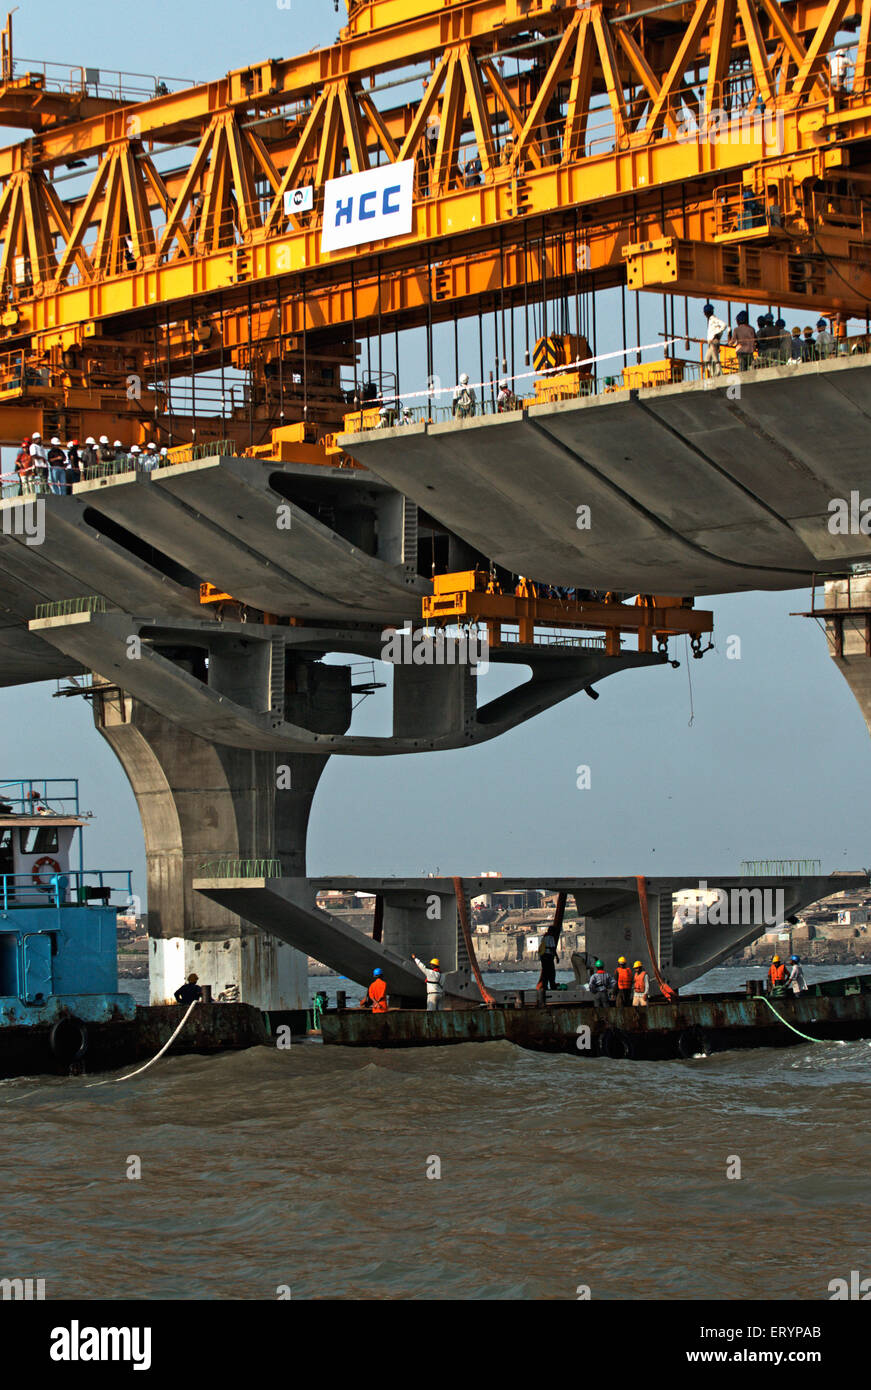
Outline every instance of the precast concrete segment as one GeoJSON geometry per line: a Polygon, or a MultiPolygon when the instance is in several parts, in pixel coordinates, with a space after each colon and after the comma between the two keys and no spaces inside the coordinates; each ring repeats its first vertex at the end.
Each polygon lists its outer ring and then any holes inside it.
{"type": "MultiPolygon", "coordinates": [[[[579,402],[463,422],[378,431],[342,438],[346,449],[483,553],[510,571],[538,581],[632,592],[672,592],[684,594],[792,586],[805,582],[812,568],[787,580],[783,573],[741,568],[699,549],[633,496],[618,476],[619,464],[610,458],[593,465],[582,451],[593,446],[604,420],[591,412],[618,408],[622,400],[616,394],[603,402],[579,402]],[[590,507],[590,527],[578,529],[580,507],[590,507]],[[559,409],[571,418],[556,420],[559,409]]],[[[648,423],[639,415],[638,432],[648,423]]],[[[623,393],[622,402],[630,407],[628,393],[623,393]]]]}
{"type": "Polygon", "coordinates": [[[0,603],[4,602],[5,575],[34,591],[30,617],[36,604],[99,594],[115,605],[128,606],[132,597],[158,611],[175,616],[202,616],[197,592],[162,573],[143,558],[103,535],[85,520],[86,505],[77,497],[51,496],[37,499],[5,499],[0,504],[0,603]],[[40,544],[29,544],[24,525],[17,522],[15,512],[32,506],[35,500],[39,506],[38,519],[43,534],[40,544]]]}
{"type": "Polygon", "coordinates": [[[526,411],[445,424],[421,425],[342,436],[341,446],[485,554],[512,571],[545,582],[637,592],[700,594],[804,586],[815,571],[871,559],[871,537],[832,535],[830,503],[855,491],[871,496],[871,469],[866,442],[871,409],[871,369],[865,357],[754,370],[735,376],[529,407],[526,411]],[[582,505],[590,508],[590,529],[578,529],[577,512],[582,505]]]}
{"type": "Polygon", "coordinates": [[[6,615],[0,612],[0,688],[83,674],[84,668],[77,662],[59,652],[31,633],[17,621],[10,625],[5,622],[6,615]]]}
{"type": "Polygon", "coordinates": [[[289,721],[270,707],[269,655],[276,637],[314,651],[359,650],[366,645],[349,632],[312,629],[281,629],[250,624],[213,624],[136,618],[124,613],[96,612],[32,621],[29,628],[71,659],[118,686],[187,731],[211,742],[261,751],[390,755],[449,749],[488,741],[589,686],[625,669],[667,664],[664,656],[631,652],[613,658],[599,651],[566,650],[561,660],[522,654],[516,658],[533,669],[531,681],[477,709],[467,699],[470,676],[467,666],[422,668],[397,665],[393,674],[401,692],[395,700],[394,736],[387,738],[353,736],[313,730],[289,721]],[[230,678],[234,690],[244,689],[251,702],[245,704],[210,686],[150,645],[150,640],[165,646],[200,648],[210,653],[210,673],[238,668],[230,678]],[[411,682],[413,699],[404,698],[404,681],[411,682]],[[425,677],[432,673],[431,689],[425,677]]]}
{"type": "Polygon", "coordinates": [[[425,983],[421,974],[398,956],[329,913],[309,906],[312,900],[309,881],[305,879],[224,879],[194,878],[193,888],[199,893],[331,968],[340,974],[367,986],[371,981],[374,968],[381,968],[389,993],[424,999],[425,983]]]}
{"type": "MultiPolygon", "coordinates": [[[[767,907],[782,908],[783,919],[836,892],[864,890],[871,882],[871,875],[866,872],[824,875],[743,876],[710,874],[646,878],[651,934],[665,980],[675,988],[689,984],[770,929],[774,923],[765,919],[767,907]],[[699,889],[703,884],[712,890],[723,889],[729,896],[723,920],[692,924],[673,930],[673,895],[683,889],[699,889]],[[661,917],[658,910],[661,899],[664,907],[661,917]]],[[[536,878],[462,879],[467,900],[483,895],[540,889],[553,893],[564,892],[575,899],[578,915],[586,920],[586,960],[601,957],[612,971],[618,955],[640,959],[649,970],[651,963],[644,932],[636,878],[630,877],[581,878],[542,875],[536,878]]],[[[453,880],[442,878],[413,878],[403,879],[318,877],[308,880],[313,892],[359,892],[383,895],[386,914],[391,901],[413,893],[449,896],[453,891],[453,880]]]]}
{"type": "Polygon", "coordinates": [[[247,604],[275,614],[299,614],[312,612],[323,597],[295,581],[278,559],[282,548],[278,534],[272,537],[272,558],[251,550],[236,535],[214,525],[157,484],[152,474],[130,473],[80,485],[76,495],[86,499],[94,509],[136,533],[149,543],[158,546],[178,563],[182,563],[222,591],[247,604]]]}
{"type": "Polygon", "coordinates": [[[134,481],[131,475],[79,485],[77,495],[159,547],[178,561],[238,600],[278,615],[386,619],[419,616],[421,599],[432,592],[432,584],[418,575],[412,565],[374,554],[344,538],[272,486],[270,479],[281,479],[289,493],[309,487],[336,489],[348,511],[386,500],[392,492],[378,480],[355,471],[269,463],[243,458],[215,458],[161,468],[134,481]]]}

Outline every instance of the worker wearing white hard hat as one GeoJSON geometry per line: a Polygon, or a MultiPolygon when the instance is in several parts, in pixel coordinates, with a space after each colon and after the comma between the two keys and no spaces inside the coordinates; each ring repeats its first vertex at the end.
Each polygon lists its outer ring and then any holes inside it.
{"type": "Polygon", "coordinates": [[[464,419],[474,415],[476,411],[476,393],[469,383],[469,376],[464,371],[459,378],[459,383],[453,394],[453,414],[458,418],[464,419]]]}

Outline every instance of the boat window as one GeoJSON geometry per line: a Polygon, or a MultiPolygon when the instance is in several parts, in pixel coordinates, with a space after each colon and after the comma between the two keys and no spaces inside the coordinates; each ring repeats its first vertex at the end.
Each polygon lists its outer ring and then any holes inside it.
{"type": "Polygon", "coordinates": [[[23,854],[45,854],[56,853],[58,849],[58,832],[56,827],[46,826],[34,826],[21,829],[20,836],[21,850],[23,854]]]}

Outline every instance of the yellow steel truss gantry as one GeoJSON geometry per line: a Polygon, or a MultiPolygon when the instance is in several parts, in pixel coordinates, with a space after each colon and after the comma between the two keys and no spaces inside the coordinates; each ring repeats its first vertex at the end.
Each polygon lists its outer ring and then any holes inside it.
{"type": "Polygon", "coordinates": [[[332,361],[348,355],[354,337],[567,292],[583,273],[586,287],[614,285],[865,313],[871,298],[868,219],[871,214],[871,0],[689,0],[669,5],[640,0],[353,0],[346,28],[332,47],[238,70],[214,82],[108,110],[84,111],[81,94],[43,106],[34,99],[39,84],[5,67],[0,107],[33,125],[32,137],[0,151],[0,351],[28,353],[55,366],[70,348],[128,341],[140,364],[173,375],[215,367],[218,349],[247,364],[267,337],[274,344],[260,357],[300,354],[305,336],[332,361]],[[412,232],[363,249],[322,252],[320,230],[325,182],[344,173],[414,159],[415,197],[412,232]],[[94,161],[87,187],[64,199],[58,178],[79,160],[94,161]],[[300,185],[313,185],[313,211],[288,214],[284,194],[300,185]],[[847,75],[831,55],[837,35],[853,35],[855,58],[847,75]],[[392,93],[416,90],[418,97],[396,104],[392,93]]]}

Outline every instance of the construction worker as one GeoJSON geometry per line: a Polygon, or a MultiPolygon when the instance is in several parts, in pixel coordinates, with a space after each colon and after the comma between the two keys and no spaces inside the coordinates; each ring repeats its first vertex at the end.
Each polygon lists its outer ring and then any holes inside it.
{"type": "Polygon", "coordinates": [[[794,954],[790,958],[790,968],[787,976],[786,983],[787,987],[792,989],[793,993],[797,995],[807,990],[807,986],[799,956],[794,954]]]}
{"type": "Polygon", "coordinates": [[[373,980],[368,989],[367,994],[360,1007],[371,1008],[373,1014],[387,1012],[388,1008],[387,999],[387,987],[380,968],[374,968],[373,973],[373,980]]]}
{"type": "Polygon", "coordinates": [[[635,960],[633,970],[633,989],[632,1006],[637,1007],[647,1007],[649,994],[649,978],[640,960],[635,960]]]}
{"type": "Polygon", "coordinates": [[[476,392],[470,385],[469,375],[465,372],[460,375],[458,384],[453,393],[453,413],[456,418],[463,419],[473,416],[476,412],[476,392]]]}
{"type": "Polygon", "coordinates": [[[599,1007],[604,1007],[610,1004],[615,984],[613,977],[605,970],[601,960],[595,960],[595,970],[588,983],[588,987],[595,1003],[599,1007]]]}
{"type": "Polygon", "coordinates": [[[443,1008],[444,988],[439,958],[432,958],[428,967],[416,955],[412,955],[412,959],[424,976],[426,981],[427,1003],[427,1012],[439,1011],[443,1008]]]}
{"type": "Polygon", "coordinates": [[[779,955],[775,954],[768,972],[768,990],[771,994],[777,988],[782,987],[786,982],[787,973],[785,965],[781,961],[779,955]]]}
{"type": "Polygon", "coordinates": [[[555,988],[555,966],[558,959],[556,939],[549,929],[542,939],[538,950],[541,968],[541,974],[536,988],[545,990],[555,988]]]}
{"type": "Polygon", "coordinates": [[[621,956],[618,959],[615,978],[616,988],[616,1003],[622,1007],[627,1007],[631,1004],[633,981],[633,971],[629,968],[625,957],[621,956]]]}
{"type": "Polygon", "coordinates": [[[707,303],[702,309],[707,321],[706,338],[707,344],[704,361],[709,376],[717,376],[721,374],[720,351],[722,334],[726,331],[727,324],[716,315],[713,304],[707,303]]]}
{"type": "Polygon", "coordinates": [[[198,983],[198,975],[192,972],[188,977],[188,981],[176,990],[174,996],[177,1001],[184,1005],[188,1005],[202,997],[202,990],[198,983]]]}

